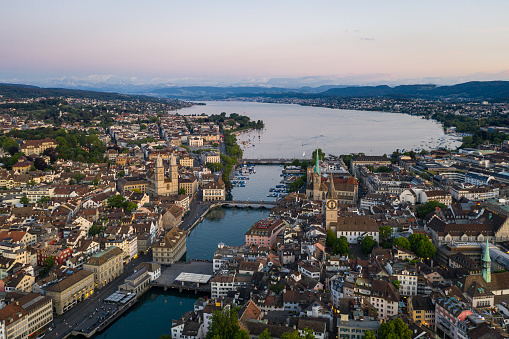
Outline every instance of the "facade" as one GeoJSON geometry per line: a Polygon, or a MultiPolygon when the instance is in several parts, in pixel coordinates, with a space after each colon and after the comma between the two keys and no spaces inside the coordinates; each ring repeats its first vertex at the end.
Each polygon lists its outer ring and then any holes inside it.
{"type": "Polygon", "coordinates": [[[113,246],[108,248],[104,251],[93,254],[83,266],[84,271],[92,272],[94,274],[95,288],[101,288],[123,273],[124,260],[123,262],[124,254],[120,248],[113,246]]]}
{"type": "Polygon", "coordinates": [[[207,184],[203,187],[203,201],[215,201],[224,200],[226,192],[225,188],[225,184],[221,178],[219,178],[218,181],[214,181],[207,184]]]}
{"type": "Polygon", "coordinates": [[[127,262],[134,258],[134,257],[138,252],[138,246],[137,237],[133,235],[128,236],[121,238],[117,238],[113,240],[104,242],[104,244],[106,249],[114,246],[119,248],[122,250],[124,257],[124,261],[127,262]]]}
{"type": "Polygon", "coordinates": [[[349,243],[358,243],[365,236],[371,236],[375,241],[379,242],[379,227],[377,223],[372,218],[365,216],[359,217],[338,217],[336,222],[330,222],[329,226],[326,230],[330,229],[337,232],[337,237],[345,236],[349,243]]]}
{"type": "Polygon", "coordinates": [[[386,320],[393,316],[398,314],[399,308],[399,299],[400,301],[399,293],[393,284],[383,280],[373,280],[371,286],[371,290],[369,300],[371,304],[376,308],[378,314],[378,318],[386,320]]]}
{"type": "Polygon", "coordinates": [[[432,300],[429,296],[416,295],[408,298],[408,313],[412,320],[416,322],[419,325],[424,325],[434,330],[435,328],[435,305],[432,300]]]}
{"type": "Polygon", "coordinates": [[[24,141],[22,146],[21,147],[21,151],[27,155],[39,155],[43,154],[46,149],[53,148],[57,148],[58,144],[55,140],[48,138],[46,138],[42,140],[28,140],[24,141]]]}
{"type": "Polygon", "coordinates": [[[419,272],[417,270],[415,266],[407,264],[406,262],[397,262],[392,265],[388,264],[387,267],[388,273],[401,283],[400,284],[399,293],[403,296],[410,296],[417,295],[418,281],[419,272]]]}
{"type": "Polygon", "coordinates": [[[27,317],[28,333],[31,334],[35,333],[49,324],[53,321],[53,303],[52,298],[38,294],[34,293],[29,293],[17,299],[13,302],[16,303],[24,309],[27,313],[27,317]]]}
{"type": "Polygon", "coordinates": [[[28,313],[20,306],[15,302],[0,309],[0,338],[11,339],[23,339],[27,338],[31,333],[28,332],[28,313]]]}
{"type": "Polygon", "coordinates": [[[211,284],[211,297],[214,298],[226,297],[229,291],[236,291],[238,287],[247,286],[251,284],[252,277],[250,276],[230,275],[232,276],[216,276],[210,280],[211,284]]]}
{"type": "Polygon", "coordinates": [[[45,288],[46,296],[52,298],[54,310],[59,316],[73,307],[78,303],[91,296],[94,290],[94,277],[93,272],[89,272],[84,270],[81,270],[59,282],[45,288]]]}
{"type": "Polygon", "coordinates": [[[370,166],[370,165],[376,168],[382,166],[391,166],[391,161],[385,157],[381,156],[359,156],[357,157],[352,159],[350,164],[351,168],[351,174],[355,173],[356,167],[359,166],[370,166]]]}
{"type": "Polygon", "coordinates": [[[198,190],[198,179],[194,176],[190,176],[186,178],[180,178],[179,181],[179,189],[184,189],[186,194],[189,195],[194,195],[198,190]]]}
{"type": "Polygon", "coordinates": [[[220,153],[218,152],[205,152],[201,154],[200,157],[202,164],[211,163],[219,163],[221,162],[220,157],[220,153]]]}
{"type": "Polygon", "coordinates": [[[435,321],[436,329],[443,331],[450,339],[467,339],[468,321],[467,317],[473,314],[469,307],[464,303],[453,297],[441,297],[436,301],[435,316],[435,321]]]}
{"type": "Polygon", "coordinates": [[[178,168],[174,154],[172,152],[170,159],[170,177],[166,179],[162,157],[158,154],[156,161],[156,165],[154,171],[147,175],[147,179],[149,183],[147,189],[148,194],[153,196],[164,195],[162,196],[174,195],[178,194],[179,185],[178,180],[178,168]]]}
{"type": "Polygon", "coordinates": [[[119,290],[124,291],[132,292],[133,293],[140,294],[146,291],[150,287],[149,282],[150,284],[150,276],[146,267],[143,267],[125,279],[125,283],[119,286],[119,290]]]}
{"type": "Polygon", "coordinates": [[[274,219],[266,218],[268,219],[263,219],[257,222],[246,232],[245,237],[245,244],[252,244],[269,248],[272,248],[275,244],[278,234],[283,230],[285,225],[283,221],[279,219],[274,219]]]}
{"type": "Polygon", "coordinates": [[[181,231],[178,227],[174,227],[167,232],[161,240],[153,245],[153,258],[154,262],[164,265],[168,265],[172,264],[180,259],[186,252],[186,232],[182,230],[181,231]]]}

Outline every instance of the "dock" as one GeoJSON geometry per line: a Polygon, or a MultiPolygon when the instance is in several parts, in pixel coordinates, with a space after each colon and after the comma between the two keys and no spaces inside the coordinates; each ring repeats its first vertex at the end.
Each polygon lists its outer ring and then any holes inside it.
{"type": "Polygon", "coordinates": [[[163,288],[166,292],[167,289],[174,289],[180,292],[184,291],[193,291],[196,293],[211,293],[211,285],[209,281],[213,274],[213,263],[208,260],[196,260],[194,259],[188,262],[177,262],[166,268],[162,272],[160,277],[150,284],[153,287],[163,288]]]}

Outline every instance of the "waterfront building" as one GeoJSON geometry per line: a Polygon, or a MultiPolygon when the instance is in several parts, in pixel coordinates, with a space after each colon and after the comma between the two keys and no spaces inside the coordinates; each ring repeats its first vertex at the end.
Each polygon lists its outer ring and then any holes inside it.
{"type": "Polygon", "coordinates": [[[351,169],[351,173],[354,174],[356,173],[356,167],[359,166],[373,166],[375,169],[381,166],[391,166],[391,161],[385,157],[383,156],[369,156],[361,155],[363,156],[358,156],[352,159],[351,160],[350,165],[351,169]]]}
{"type": "Polygon", "coordinates": [[[53,299],[53,304],[54,310],[59,316],[73,307],[78,303],[84,300],[92,295],[94,290],[94,273],[85,270],[81,270],[66,278],[54,284],[44,288],[47,296],[53,299]]]}
{"type": "Polygon", "coordinates": [[[150,277],[150,282],[154,281],[161,276],[161,265],[154,262],[143,262],[136,267],[135,270],[136,271],[143,268],[146,268],[148,273],[150,277]]]}
{"type": "Polygon", "coordinates": [[[11,339],[23,339],[27,338],[31,333],[28,332],[28,313],[20,306],[15,302],[0,309],[0,338],[11,339]]]}
{"type": "Polygon", "coordinates": [[[125,279],[124,284],[119,285],[119,291],[126,291],[138,294],[145,292],[150,286],[149,284],[151,280],[149,273],[146,267],[143,267],[125,279]]]}
{"type": "Polygon", "coordinates": [[[278,234],[283,230],[285,225],[283,220],[278,219],[274,219],[266,218],[268,219],[263,219],[257,222],[246,232],[245,237],[245,243],[249,245],[252,244],[269,248],[272,248],[275,244],[278,234]]]}
{"type": "Polygon", "coordinates": [[[250,285],[251,284],[252,276],[248,275],[229,275],[227,276],[223,275],[214,277],[210,280],[211,286],[211,297],[214,298],[226,297],[229,291],[237,291],[237,288],[250,285]]]}
{"type": "Polygon", "coordinates": [[[105,286],[114,279],[123,273],[124,265],[124,260],[123,262],[124,255],[123,251],[119,248],[115,246],[111,246],[104,251],[93,254],[83,266],[83,270],[94,273],[95,288],[101,288],[105,286]]]}
{"type": "Polygon", "coordinates": [[[154,262],[163,265],[168,265],[172,264],[182,258],[186,252],[186,232],[182,230],[181,231],[178,227],[174,227],[166,233],[161,240],[154,244],[152,249],[154,262]]]}
{"type": "Polygon", "coordinates": [[[210,182],[206,184],[203,188],[203,201],[214,201],[225,200],[225,193],[226,195],[225,185],[222,179],[220,178],[216,181],[210,182]]]}
{"type": "Polygon", "coordinates": [[[28,333],[31,334],[38,333],[38,331],[42,329],[53,321],[53,303],[52,298],[35,293],[29,293],[10,300],[6,300],[10,305],[14,303],[24,309],[27,313],[27,317],[28,333]]]}

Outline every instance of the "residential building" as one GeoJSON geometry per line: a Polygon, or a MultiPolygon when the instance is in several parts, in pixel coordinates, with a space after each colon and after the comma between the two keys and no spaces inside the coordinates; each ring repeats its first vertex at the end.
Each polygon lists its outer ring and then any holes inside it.
{"type": "Polygon", "coordinates": [[[180,259],[186,252],[186,241],[187,237],[185,231],[181,230],[177,227],[174,227],[166,233],[161,240],[155,243],[152,248],[154,262],[163,265],[168,265],[172,264],[180,259]]]}
{"type": "Polygon", "coordinates": [[[283,230],[285,225],[283,220],[278,219],[274,219],[266,218],[268,219],[263,219],[257,222],[246,232],[245,237],[245,244],[252,244],[269,248],[272,248],[275,244],[278,234],[283,230]]]}
{"type": "Polygon", "coordinates": [[[226,192],[225,188],[225,184],[221,178],[220,178],[216,181],[210,182],[203,187],[203,201],[213,201],[224,200],[226,192]]]}
{"type": "Polygon", "coordinates": [[[369,298],[370,303],[376,308],[378,315],[378,319],[386,320],[393,316],[398,314],[399,310],[399,304],[400,298],[399,293],[392,283],[382,280],[378,280],[374,279],[371,284],[371,290],[369,298]]]}
{"type": "Polygon", "coordinates": [[[416,322],[419,325],[423,325],[435,330],[435,304],[430,296],[416,295],[408,298],[408,313],[412,320],[416,322]]]}
{"type": "Polygon", "coordinates": [[[108,248],[104,251],[93,254],[83,266],[83,270],[94,273],[95,288],[101,288],[105,286],[114,279],[123,273],[124,263],[123,259],[124,255],[123,251],[119,248],[114,246],[108,248]]]}

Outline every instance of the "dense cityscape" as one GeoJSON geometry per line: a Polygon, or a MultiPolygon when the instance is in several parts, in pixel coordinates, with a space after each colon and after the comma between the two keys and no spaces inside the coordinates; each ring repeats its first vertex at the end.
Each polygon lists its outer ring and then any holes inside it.
{"type": "MultiPolygon", "coordinates": [[[[233,200],[230,190],[243,186],[259,165],[246,164],[241,156],[246,145],[239,143],[235,136],[264,126],[263,121],[252,121],[246,114],[181,115],[175,111],[194,104],[175,100],[103,100],[71,97],[1,98],[1,156],[3,168],[0,170],[2,228],[0,233],[2,308],[0,309],[1,332],[5,338],[24,338],[32,335],[65,338],[71,335],[89,336],[102,332],[135,304],[150,289],[190,291],[201,295],[192,309],[173,319],[168,338],[211,338],[226,333],[227,338],[388,338],[397,331],[401,338],[444,337],[456,338],[505,337],[509,311],[509,146],[503,129],[479,124],[463,137],[464,145],[458,151],[441,147],[432,150],[395,151],[390,155],[326,155],[318,148],[309,160],[279,159],[284,180],[268,195],[275,200],[233,200]],[[186,257],[188,235],[204,216],[218,208],[270,208],[268,217],[257,221],[246,230],[242,247],[220,243],[210,260],[186,257]],[[498,138],[499,143],[485,141],[476,148],[466,148],[465,137],[481,131],[498,138]]],[[[506,113],[507,106],[486,103],[458,103],[455,115],[486,119],[506,113]]],[[[357,99],[355,106],[336,108],[377,109],[382,101],[376,99],[357,99]]],[[[424,106],[435,113],[447,116],[452,105],[428,102],[424,106]]],[[[417,105],[383,101],[398,112],[415,109],[421,115],[417,105]]],[[[453,125],[445,128],[448,133],[458,133],[453,125]]]]}

